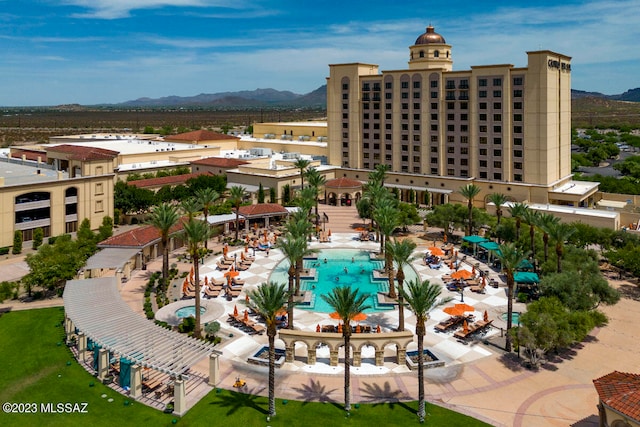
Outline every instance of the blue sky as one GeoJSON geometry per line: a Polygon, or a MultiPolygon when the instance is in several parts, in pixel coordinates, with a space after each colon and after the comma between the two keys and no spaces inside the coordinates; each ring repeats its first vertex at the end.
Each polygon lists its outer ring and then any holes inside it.
{"type": "Polygon", "coordinates": [[[455,70],[469,69],[473,65],[506,63],[526,67],[526,51],[546,49],[572,56],[572,88],[614,94],[640,86],[640,0],[551,1],[547,0],[530,1],[412,0],[392,1],[384,0],[281,0],[0,0],[0,106],[118,103],[141,97],[188,96],[204,93],[271,88],[304,94],[324,85],[329,63],[360,62],[379,64],[381,69],[406,69],[409,48],[430,22],[452,47],[455,70]]]}

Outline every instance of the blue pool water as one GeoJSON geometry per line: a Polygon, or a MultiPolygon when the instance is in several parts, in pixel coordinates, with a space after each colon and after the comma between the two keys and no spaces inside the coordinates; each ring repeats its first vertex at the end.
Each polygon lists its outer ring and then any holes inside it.
{"type": "MultiPolygon", "coordinates": [[[[368,313],[393,309],[393,306],[378,306],[377,301],[377,292],[388,292],[388,281],[386,277],[382,280],[373,280],[373,270],[382,269],[385,264],[379,260],[370,260],[369,252],[350,249],[326,249],[317,253],[317,259],[308,259],[304,261],[304,268],[316,268],[316,277],[312,279],[302,279],[301,290],[310,291],[314,294],[310,307],[298,306],[302,309],[308,308],[313,311],[329,313],[335,311],[319,296],[323,294],[329,294],[335,286],[348,286],[370,295],[367,303],[371,308],[364,312],[368,313]]],[[[288,283],[288,260],[284,260],[274,269],[269,280],[279,283],[288,283]]],[[[415,279],[418,275],[413,268],[405,267],[405,281],[415,279]]]]}
{"type": "MultiPolygon", "coordinates": [[[[518,312],[513,312],[512,315],[512,324],[518,326],[519,326],[519,319],[520,313],[518,312]]],[[[507,319],[508,313],[503,313],[501,316],[501,317],[505,322],[507,319]]]]}
{"type": "MultiPolygon", "coordinates": [[[[184,318],[192,316],[195,317],[195,306],[185,306],[175,311],[176,316],[179,318],[184,318]]],[[[206,312],[206,308],[204,307],[200,307],[200,313],[201,315],[205,313],[206,312]]]]}

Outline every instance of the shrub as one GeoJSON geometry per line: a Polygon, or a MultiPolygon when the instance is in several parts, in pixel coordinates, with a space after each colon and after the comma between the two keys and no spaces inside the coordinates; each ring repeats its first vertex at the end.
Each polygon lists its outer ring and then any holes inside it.
{"type": "Polygon", "coordinates": [[[0,249],[0,255],[5,255],[9,254],[10,250],[10,247],[3,247],[1,248],[0,249]]]}
{"type": "Polygon", "coordinates": [[[0,283],[0,303],[5,301],[6,299],[13,298],[16,294],[19,286],[17,282],[12,282],[4,281],[0,283]]]}
{"type": "Polygon", "coordinates": [[[39,246],[41,246],[43,242],[44,234],[42,228],[39,228],[35,229],[33,234],[32,249],[37,250],[39,246]]]}
{"type": "Polygon", "coordinates": [[[22,233],[20,230],[16,230],[14,234],[14,238],[13,245],[12,254],[16,255],[21,253],[22,251],[22,246],[23,240],[22,233]]]}
{"type": "Polygon", "coordinates": [[[195,327],[195,318],[190,316],[183,319],[181,323],[178,327],[179,332],[184,333],[190,333],[194,331],[195,327]]]}

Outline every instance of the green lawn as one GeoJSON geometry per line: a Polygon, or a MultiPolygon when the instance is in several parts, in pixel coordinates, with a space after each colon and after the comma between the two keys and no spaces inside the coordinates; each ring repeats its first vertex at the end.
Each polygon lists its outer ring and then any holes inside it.
{"type": "MultiPolygon", "coordinates": [[[[321,424],[325,426],[369,426],[382,422],[384,426],[418,424],[416,414],[417,402],[386,404],[362,404],[353,408],[351,419],[346,419],[340,404],[328,403],[311,403],[277,400],[277,416],[268,423],[266,419],[268,404],[266,397],[247,395],[225,390],[213,391],[203,399],[182,418],[162,413],[131,400],[104,386],[77,364],[64,344],[63,312],[61,308],[9,312],[0,317],[0,361],[2,365],[0,379],[0,402],[22,403],[38,409],[36,414],[1,414],[0,419],[5,426],[70,426],[74,425],[109,426],[169,426],[174,425],[189,426],[229,424],[235,426],[307,426],[321,424]],[[87,413],[42,413],[42,404],[49,403],[87,403],[87,413]]],[[[484,426],[488,425],[471,418],[429,404],[427,424],[438,426],[484,426]]]]}

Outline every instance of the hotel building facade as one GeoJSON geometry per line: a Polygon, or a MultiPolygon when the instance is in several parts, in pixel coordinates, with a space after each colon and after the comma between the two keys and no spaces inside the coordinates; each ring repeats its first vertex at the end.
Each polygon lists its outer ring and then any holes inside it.
{"type": "Polygon", "coordinates": [[[418,201],[435,204],[462,200],[454,193],[469,182],[482,188],[481,197],[498,191],[518,201],[579,206],[590,206],[598,185],[571,182],[571,57],[546,50],[527,52],[528,66],[519,68],[509,64],[472,66],[470,70],[454,71],[452,47],[430,25],[409,49],[408,69],[380,71],[377,65],[360,63],[332,64],[327,82],[328,148],[329,163],[344,168],[343,176],[366,180],[362,170],[372,170],[379,164],[388,165],[390,174],[389,186],[416,191],[422,196],[418,201]]]}

